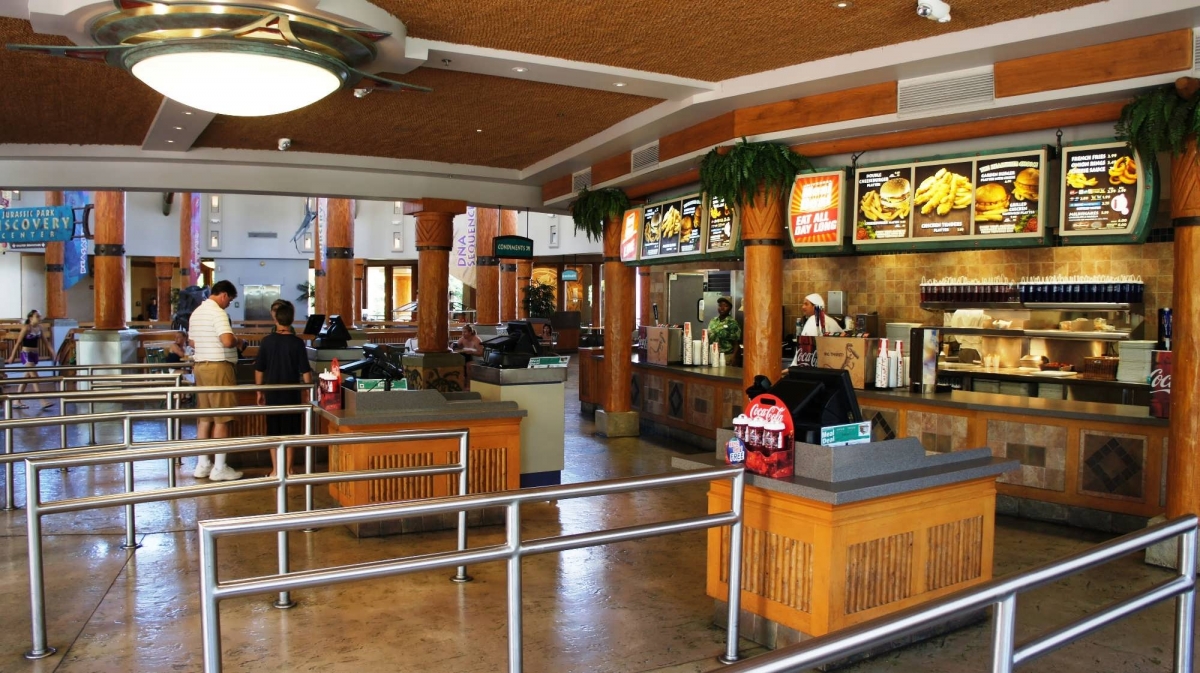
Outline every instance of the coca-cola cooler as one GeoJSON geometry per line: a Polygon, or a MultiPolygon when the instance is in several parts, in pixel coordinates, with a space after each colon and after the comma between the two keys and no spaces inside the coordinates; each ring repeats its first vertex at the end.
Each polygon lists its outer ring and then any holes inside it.
{"type": "Polygon", "coordinates": [[[1172,351],[1152,351],[1152,361],[1150,381],[1151,388],[1150,403],[1150,415],[1156,417],[1165,419],[1170,417],[1171,390],[1172,362],[1172,351]]]}

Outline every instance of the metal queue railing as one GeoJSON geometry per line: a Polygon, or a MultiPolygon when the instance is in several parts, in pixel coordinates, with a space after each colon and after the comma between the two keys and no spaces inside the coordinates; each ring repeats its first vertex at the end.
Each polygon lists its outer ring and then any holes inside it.
{"type": "Polygon", "coordinates": [[[108,364],[78,365],[56,365],[52,364],[32,366],[6,367],[0,367],[0,372],[7,374],[22,374],[30,372],[36,373],[48,371],[63,372],[84,372],[91,375],[97,370],[117,370],[121,371],[163,369],[191,369],[195,363],[184,361],[176,363],[130,363],[108,364]]]}
{"type": "MultiPolygon", "coordinates": [[[[48,515],[125,505],[127,543],[134,533],[134,505],[271,488],[277,489],[276,516],[288,513],[287,488],[373,479],[457,475],[459,493],[467,493],[469,470],[469,432],[465,430],[408,431],[279,437],[250,442],[221,440],[60,457],[26,458],[27,535],[29,568],[32,645],[25,658],[43,659],[57,652],[47,641],[41,518],[48,515]],[[445,465],[372,469],[288,476],[286,468],[286,454],[289,447],[415,441],[431,439],[458,439],[458,462],[445,465]],[[277,475],[266,477],[133,491],[132,464],[139,461],[182,458],[209,454],[218,449],[228,453],[266,449],[277,451],[277,475]],[[45,503],[41,501],[40,474],[43,470],[124,463],[126,492],[67,499],[45,503]]],[[[279,573],[289,574],[288,530],[277,531],[279,573]]],[[[458,516],[458,547],[463,553],[467,548],[467,515],[464,509],[458,516]]],[[[288,590],[281,589],[274,606],[281,609],[295,606],[288,590]]],[[[457,582],[469,582],[465,560],[451,579],[457,582]]],[[[207,409],[179,412],[197,415],[214,411],[207,409]]],[[[252,408],[260,412],[285,408],[268,406],[252,408]]]]}
{"type": "Polygon", "coordinates": [[[734,466],[466,496],[346,508],[334,511],[267,515],[208,521],[199,523],[202,638],[204,653],[204,673],[218,673],[222,670],[219,601],[229,598],[330,585],[492,561],[507,561],[508,645],[508,671],[518,673],[522,670],[522,589],[521,560],[528,556],[730,525],[727,648],[720,660],[733,663],[738,656],[744,475],[742,466],[734,466]],[[278,532],[326,526],[373,522],[424,515],[477,510],[490,507],[506,507],[506,543],[475,548],[298,572],[223,581],[218,580],[217,539],[231,535],[278,532]],[[725,479],[732,480],[731,510],[698,517],[522,541],[520,527],[520,503],[615,494],[725,479]]]}
{"type": "MultiPolygon", "coordinates": [[[[1088,634],[1160,602],[1176,599],[1173,673],[1192,673],[1194,660],[1194,623],[1197,543],[1197,516],[1188,515],[1115,539],[1029,571],[991,581],[955,594],[760,656],[724,669],[728,673],[800,673],[836,662],[953,619],[974,614],[993,607],[991,673],[1011,673],[1015,667],[1060,648],[1088,634]],[[1018,646],[1015,639],[1017,594],[1042,587],[1171,539],[1178,539],[1177,576],[1136,595],[1108,605],[1101,610],[1018,646]]],[[[205,523],[201,523],[202,559],[205,551],[205,523]]],[[[202,565],[202,585],[205,570],[202,565]]]]}
{"type": "MultiPolygon", "coordinates": [[[[44,399],[52,396],[70,402],[80,403],[107,402],[124,403],[142,401],[162,401],[166,412],[133,418],[165,418],[168,437],[176,440],[180,439],[181,428],[180,419],[188,417],[196,418],[214,415],[212,411],[198,414],[176,414],[182,396],[198,393],[312,391],[312,384],[272,384],[268,385],[246,385],[230,387],[209,387],[185,386],[144,388],[134,391],[91,390],[54,393],[34,393],[0,396],[0,403],[4,411],[4,420],[0,422],[0,431],[4,431],[4,457],[16,454],[14,433],[5,428],[59,426],[61,448],[67,448],[67,429],[68,425],[85,424],[89,427],[89,446],[94,450],[102,450],[96,443],[95,424],[106,420],[119,421],[127,414],[136,412],[115,412],[118,416],[112,417],[101,414],[71,415],[62,414],[34,419],[13,419],[13,401],[44,399]]],[[[5,510],[15,509],[14,482],[14,460],[0,459],[4,466],[5,494],[5,510]]],[[[173,486],[175,478],[174,470],[168,470],[169,483],[173,486]]],[[[126,431],[124,444],[131,443],[132,433],[126,431]]],[[[254,411],[220,415],[254,415],[254,411]]],[[[306,460],[311,463],[311,451],[307,451],[306,460]]],[[[268,407],[239,407],[260,410],[268,407]]],[[[307,489],[309,502],[311,502],[311,489],[307,489]]],[[[126,448],[112,445],[103,448],[126,448]]]]}

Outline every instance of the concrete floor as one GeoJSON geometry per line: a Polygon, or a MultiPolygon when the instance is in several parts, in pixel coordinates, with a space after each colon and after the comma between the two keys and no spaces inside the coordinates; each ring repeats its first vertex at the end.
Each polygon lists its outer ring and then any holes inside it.
{"type": "MultiPolygon", "coordinates": [[[[274,511],[273,491],[138,506],[141,550],[121,551],[124,526],[120,510],[112,509],[44,518],[49,640],[59,653],[34,663],[20,656],[29,648],[28,583],[24,510],[0,514],[0,672],[198,671],[201,667],[196,521],[274,511]]],[[[271,608],[269,595],[225,601],[221,610],[225,671],[478,672],[505,670],[506,644],[505,565],[496,563],[471,567],[474,583],[453,585],[444,571],[295,592],[299,607],[285,611],[271,608]]],[[[719,671],[714,656],[723,651],[723,632],[711,626],[713,603],[704,593],[704,534],[694,533],[529,558],[524,565],[524,650],[526,671],[719,671]]],[[[1173,608],[1165,604],[1019,669],[1062,673],[1170,671],[1173,608]]],[[[699,514],[705,509],[705,486],[692,486],[627,495],[524,506],[522,533],[526,539],[699,514]]],[[[1170,576],[1131,557],[1021,598],[1018,613],[1020,641],[1170,576]]],[[[579,415],[574,367],[567,391],[567,483],[667,471],[674,452],[662,444],[638,439],[603,440],[592,436],[593,422],[579,415]]],[[[291,537],[293,570],[368,561],[454,548],[453,532],[357,540],[340,528],[291,537]]],[[[988,670],[990,626],[981,624],[844,669],[856,673],[892,671],[959,672],[988,670]]],[[[1103,541],[1098,533],[1002,518],[998,522],[995,566],[998,575],[1024,570],[1103,541]]],[[[251,536],[221,543],[222,579],[274,573],[274,536],[251,536]]],[[[116,491],[122,484],[119,468],[77,468],[68,473],[47,473],[44,480],[47,499],[116,491]]],[[[166,485],[162,461],[139,466],[137,482],[145,487],[166,485]]],[[[472,544],[500,543],[501,529],[471,529],[472,544]]],[[[18,449],[42,445],[36,432],[18,433],[18,449]]],[[[752,643],[742,642],[747,655],[762,653],[752,643]]],[[[46,434],[51,446],[57,446],[57,430],[46,434]]],[[[331,504],[318,488],[318,507],[331,504]]],[[[148,426],[140,429],[139,438],[158,431],[148,426]]],[[[18,503],[25,501],[18,471],[18,503]]],[[[179,483],[192,483],[189,468],[179,483]]]]}

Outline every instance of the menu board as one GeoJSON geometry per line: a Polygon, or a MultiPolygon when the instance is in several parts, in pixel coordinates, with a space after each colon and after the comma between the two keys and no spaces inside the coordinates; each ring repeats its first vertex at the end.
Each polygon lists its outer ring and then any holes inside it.
{"type": "Polygon", "coordinates": [[[661,226],[663,219],[663,215],[666,210],[666,204],[645,205],[642,210],[641,259],[655,258],[661,256],[661,226]]]}
{"type": "Polygon", "coordinates": [[[1043,174],[1046,161],[1045,150],[1034,153],[984,157],[976,162],[975,223],[975,233],[980,236],[1040,235],[1042,231],[1042,207],[1044,188],[1043,174]]]}
{"type": "Polygon", "coordinates": [[[912,180],[913,169],[911,165],[880,167],[857,170],[856,175],[856,194],[857,212],[855,232],[855,244],[868,244],[878,242],[896,242],[908,238],[913,199],[912,180]]]}
{"type": "Polygon", "coordinates": [[[706,251],[710,253],[734,250],[736,233],[735,224],[735,215],[732,207],[726,204],[723,199],[714,197],[709,199],[708,226],[708,238],[706,251]]]}
{"type": "Polygon", "coordinates": [[[699,194],[683,198],[681,202],[682,224],[678,245],[679,254],[697,254],[703,252],[702,228],[704,213],[703,200],[699,194]]]}
{"type": "Polygon", "coordinates": [[[703,201],[699,195],[691,195],[669,201],[645,206],[642,211],[642,238],[641,255],[643,259],[657,257],[702,253],[704,210],[702,206],[703,201]]]}
{"type": "Polygon", "coordinates": [[[787,221],[793,247],[804,247],[818,245],[839,245],[842,239],[842,210],[845,175],[842,171],[798,175],[793,184],[789,200],[787,221]]]}
{"type": "Polygon", "coordinates": [[[1135,230],[1141,207],[1141,166],[1136,157],[1124,143],[1107,143],[1087,146],[1064,147],[1062,162],[1063,179],[1061,236],[1118,234],[1131,233],[1135,230]]]}
{"type": "Polygon", "coordinates": [[[969,235],[971,223],[971,209],[974,201],[973,164],[971,160],[954,161],[919,164],[914,167],[914,181],[917,186],[913,194],[912,234],[914,238],[954,238],[969,235]]]}
{"type": "Polygon", "coordinates": [[[639,226],[641,222],[641,209],[632,209],[625,212],[622,222],[622,229],[620,249],[620,258],[622,262],[629,262],[638,260],[638,240],[639,226]]]}

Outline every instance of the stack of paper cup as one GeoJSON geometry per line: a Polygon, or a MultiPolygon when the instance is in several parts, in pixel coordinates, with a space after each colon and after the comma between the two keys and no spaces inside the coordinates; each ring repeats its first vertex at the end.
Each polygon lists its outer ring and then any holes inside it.
{"type": "Polygon", "coordinates": [[[686,339],[687,331],[686,326],[684,331],[685,337],[683,341],[681,351],[683,365],[691,365],[694,363],[693,356],[693,350],[691,347],[691,343],[686,339]]]}
{"type": "Polygon", "coordinates": [[[691,358],[692,364],[703,364],[703,355],[702,342],[699,340],[695,340],[690,343],[691,358]]]}

